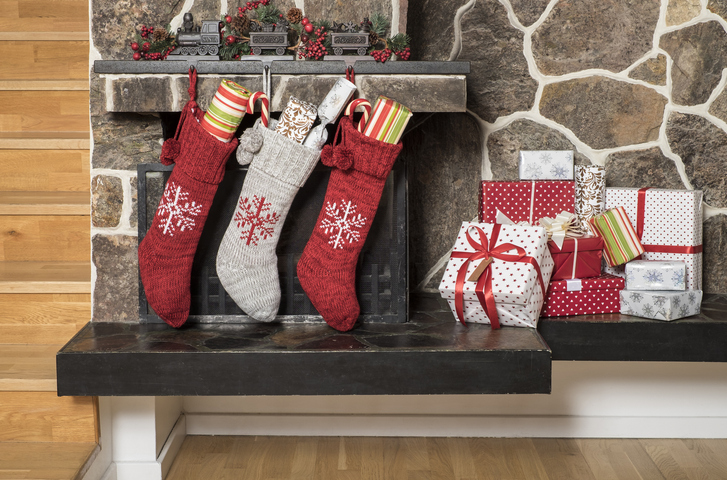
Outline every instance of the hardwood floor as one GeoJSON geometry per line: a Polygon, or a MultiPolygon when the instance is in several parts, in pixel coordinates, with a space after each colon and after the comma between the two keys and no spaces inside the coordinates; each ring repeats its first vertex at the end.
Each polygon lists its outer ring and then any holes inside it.
{"type": "Polygon", "coordinates": [[[271,480],[316,479],[356,480],[363,479],[423,480],[445,479],[468,480],[592,480],[690,480],[727,480],[727,440],[683,439],[563,439],[437,438],[337,437],[187,436],[166,480],[229,479],[271,480]]]}

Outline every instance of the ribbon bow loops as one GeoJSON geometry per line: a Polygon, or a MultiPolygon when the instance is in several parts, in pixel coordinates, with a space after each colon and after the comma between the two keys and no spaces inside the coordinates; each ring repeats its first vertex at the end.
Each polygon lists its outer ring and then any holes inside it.
{"type": "Polygon", "coordinates": [[[554,218],[544,217],[539,220],[540,225],[546,229],[549,238],[555,242],[559,249],[562,249],[564,241],[567,237],[572,238],[578,238],[583,237],[584,233],[579,226],[576,215],[567,211],[563,211],[554,218]]]}

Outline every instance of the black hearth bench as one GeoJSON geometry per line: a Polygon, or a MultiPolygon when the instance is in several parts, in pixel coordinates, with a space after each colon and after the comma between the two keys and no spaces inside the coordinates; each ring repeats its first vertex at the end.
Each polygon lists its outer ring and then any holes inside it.
{"type": "Polygon", "coordinates": [[[550,393],[552,360],[727,362],[727,295],[705,295],[701,315],[670,322],[664,322],[616,314],[542,318],[537,329],[505,327],[492,331],[488,325],[463,326],[456,322],[446,304],[434,294],[411,298],[409,322],[397,324],[362,324],[349,333],[339,333],[324,324],[199,324],[176,330],[163,324],[89,323],[57,353],[58,394],[74,396],[264,395],[479,394],[550,393]]]}

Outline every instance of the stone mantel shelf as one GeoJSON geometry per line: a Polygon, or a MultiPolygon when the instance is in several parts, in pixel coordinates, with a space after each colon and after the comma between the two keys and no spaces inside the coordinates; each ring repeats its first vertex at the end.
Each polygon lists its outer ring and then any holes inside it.
{"type": "Polygon", "coordinates": [[[541,318],[538,329],[505,327],[497,331],[475,323],[466,328],[455,321],[446,303],[436,295],[413,297],[410,322],[399,324],[364,324],[347,333],[339,333],[324,324],[289,324],[189,325],[178,331],[163,324],[142,324],[90,322],[57,355],[58,395],[142,395],[258,395],[469,394],[550,393],[552,360],[641,361],[678,361],[727,362],[727,295],[705,295],[702,314],[668,323],[618,314],[541,318]]]}
{"type": "MultiPolygon", "coordinates": [[[[462,61],[398,61],[382,63],[370,60],[362,61],[358,60],[353,66],[356,74],[377,75],[465,75],[470,73],[470,62],[462,61]]],[[[94,63],[94,72],[100,74],[186,74],[191,64],[186,61],[153,61],[97,60],[94,63]]],[[[272,56],[268,56],[271,74],[294,75],[343,75],[348,67],[343,60],[321,61],[281,61],[272,56]]],[[[232,74],[239,75],[262,74],[266,61],[206,61],[200,60],[194,63],[199,74],[232,74]]]]}
{"type": "MultiPolygon", "coordinates": [[[[354,66],[358,97],[375,100],[380,94],[401,102],[414,112],[466,112],[466,76],[470,71],[470,62],[392,62],[358,61],[354,66]]],[[[94,71],[104,85],[101,90],[106,96],[105,109],[109,112],[125,112],[152,113],[181,111],[187,99],[186,92],[188,84],[187,74],[190,64],[186,61],[124,61],[96,60],[94,64],[94,71]]],[[[315,104],[320,103],[338,78],[346,73],[346,65],[342,60],[312,62],[300,61],[271,61],[270,68],[272,91],[269,108],[273,112],[282,111],[291,95],[315,104]]],[[[195,63],[198,74],[198,102],[202,108],[206,109],[216,90],[221,77],[235,81],[252,90],[263,90],[263,61],[200,61],[195,63]]]]}

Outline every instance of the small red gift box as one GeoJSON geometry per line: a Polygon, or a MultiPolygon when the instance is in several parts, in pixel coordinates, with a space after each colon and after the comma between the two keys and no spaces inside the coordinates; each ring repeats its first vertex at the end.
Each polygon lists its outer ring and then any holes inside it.
{"type": "Polygon", "coordinates": [[[552,280],[573,279],[579,279],[595,277],[601,275],[602,252],[604,247],[604,243],[602,237],[586,237],[582,238],[566,238],[560,250],[553,240],[548,242],[548,247],[555,263],[552,280]]]}
{"type": "Polygon", "coordinates": [[[513,223],[526,222],[531,225],[537,225],[539,220],[544,217],[554,217],[564,211],[574,213],[575,207],[575,181],[483,181],[481,185],[481,196],[479,217],[481,222],[490,223],[496,223],[497,214],[498,210],[508,217],[513,223]]]}
{"type": "Polygon", "coordinates": [[[583,279],[557,280],[550,283],[540,317],[583,315],[609,313],[616,313],[620,311],[620,291],[624,289],[625,282],[623,278],[608,274],[603,274],[598,277],[583,279]]]}

